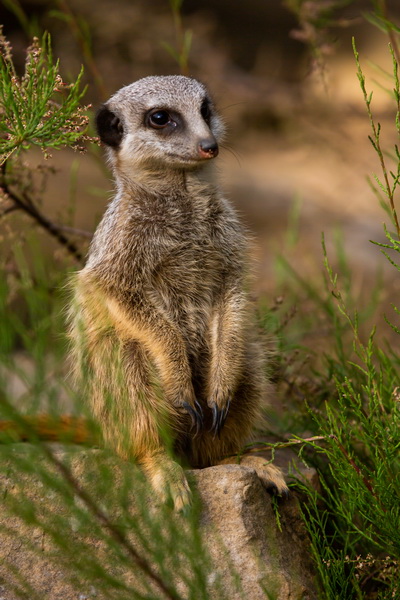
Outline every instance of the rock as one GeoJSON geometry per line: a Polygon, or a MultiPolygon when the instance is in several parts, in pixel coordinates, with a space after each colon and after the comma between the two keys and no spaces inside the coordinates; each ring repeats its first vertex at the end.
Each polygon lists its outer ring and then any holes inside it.
{"type": "MultiPolygon", "coordinates": [[[[279,600],[303,600],[317,598],[312,575],[312,564],[306,532],[299,513],[296,496],[279,501],[279,525],[272,506],[271,498],[265,490],[255,469],[251,467],[240,465],[222,465],[194,472],[203,504],[203,524],[209,549],[218,571],[228,573],[224,551],[218,542],[218,538],[222,539],[231,559],[233,568],[239,573],[244,593],[242,597],[254,600],[264,600],[270,597],[279,600]],[[263,589],[270,593],[268,597],[263,589]]],[[[227,596],[231,598],[237,598],[233,595],[227,596]]]]}
{"type": "MultiPolygon", "coordinates": [[[[80,449],[74,453],[62,446],[55,453],[56,457],[67,463],[74,482],[72,490],[58,474],[54,465],[49,466],[44,455],[37,452],[32,458],[27,445],[18,445],[7,457],[1,455],[0,492],[3,502],[0,506],[0,600],[113,600],[140,597],[126,590],[136,589],[147,598],[168,598],[155,586],[147,587],[134,579],[125,554],[117,548],[121,560],[118,566],[108,560],[115,546],[105,541],[104,528],[91,525],[84,515],[91,512],[79,496],[78,488],[88,491],[99,509],[114,523],[118,523],[132,547],[149,548],[162,544],[158,540],[166,536],[171,560],[170,571],[176,575],[175,584],[182,599],[188,597],[184,574],[197,566],[197,556],[185,566],[185,559],[172,555],[181,547],[180,536],[191,530],[182,516],[158,507],[152,499],[140,506],[135,499],[143,478],[131,477],[135,469],[102,451],[80,449]],[[99,575],[93,565],[97,562],[105,568],[106,576],[117,578],[112,593],[103,593],[98,584],[99,575]],[[153,532],[151,519],[162,509],[164,518],[174,524],[175,529],[161,526],[153,532]],[[149,535],[144,546],[140,547],[140,541],[130,530],[140,522],[149,535]],[[68,561],[53,540],[61,537],[58,543],[74,549],[68,561]],[[102,478],[113,477],[112,483],[102,484],[102,478]],[[130,526],[123,520],[128,513],[130,526]],[[3,469],[6,459],[9,467],[3,469]],[[21,585],[25,579],[30,585],[21,585]],[[150,588],[154,595],[147,595],[150,588]]],[[[313,600],[317,598],[313,581],[312,565],[306,532],[300,516],[295,495],[278,501],[280,527],[270,498],[257,474],[265,460],[261,459],[250,466],[231,464],[190,471],[201,500],[200,527],[211,561],[199,557],[198,566],[206,565],[208,586],[199,596],[208,600],[239,599],[313,600]],[[242,590],[237,589],[233,573],[237,574],[242,590]]],[[[166,555],[163,564],[168,567],[170,559],[166,555]]]]}

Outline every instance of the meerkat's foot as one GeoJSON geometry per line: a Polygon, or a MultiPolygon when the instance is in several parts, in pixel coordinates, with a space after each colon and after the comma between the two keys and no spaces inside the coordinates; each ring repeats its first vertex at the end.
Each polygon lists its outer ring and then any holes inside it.
{"type": "Polygon", "coordinates": [[[179,464],[168,457],[162,455],[158,455],[142,461],[142,466],[160,502],[166,503],[170,499],[172,499],[175,511],[179,512],[191,505],[191,492],[183,469],[179,464]]]}
{"type": "Polygon", "coordinates": [[[169,485],[169,491],[171,496],[174,504],[174,508],[176,512],[182,512],[191,506],[192,495],[187,481],[185,477],[184,478],[169,485]]]}
{"type": "MultiPolygon", "coordinates": [[[[240,460],[240,464],[246,466],[253,468],[256,472],[263,486],[270,494],[280,496],[287,498],[290,492],[280,468],[270,463],[263,457],[248,455],[243,455],[240,460]]],[[[230,457],[219,462],[218,464],[237,464],[237,460],[230,457]]]]}
{"type": "Polygon", "coordinates": [[[289,489],[281,471],[279,468],[271,464],[266,463],[265,465],[258,470],[256,468],[259,477],[263,485],[267,491],[273,495],[279,495],[277,496],[288,497],[289,495],[289,489]]]}
{"type": "Polygon", "coordinates": [[[276,466],[268,462],[265,458],[257,456],[246,455],[241,458],[240,464],[254,468],[256,471],[258,476],[266,490],[273,495],[288,497],[289,495],[289,490],[281,470],[276,466]]]}

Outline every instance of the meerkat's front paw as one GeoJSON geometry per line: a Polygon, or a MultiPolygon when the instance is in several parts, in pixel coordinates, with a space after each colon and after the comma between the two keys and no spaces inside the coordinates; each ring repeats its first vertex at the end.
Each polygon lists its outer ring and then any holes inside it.
{"type": "Polygon", "coordinates": [[[165,392],[167,400],[174,408],[178,415],[186,421],[188,416],[190,417],[192,429],[194,430],[196,435],[200,432],[203,427],[203,412],[202,407],[195,396],[192,384],[189,381],[189,383],[166,387],[165,392]]]}
{"type": "Polygon", "coordinates": [[[228,400],[224,403],[217,401],[210,402],[209,405],[211,409],[213,418],[211,427],[209,432],[213,433],[214,437],[218,434],[218,438],[224,426],[228,415],[231,401],[229,397],[228,400]]]}
{"type": "Polygon", "coordinates": [[[193,406],[187,402],[182,402],[182,408],[190,415],[192,426],[195,431],[196,435],[199,433],[203,426],[203,413],[202,408],[200,404],[197,400],[194,400],[194,406],[193,406]]]}

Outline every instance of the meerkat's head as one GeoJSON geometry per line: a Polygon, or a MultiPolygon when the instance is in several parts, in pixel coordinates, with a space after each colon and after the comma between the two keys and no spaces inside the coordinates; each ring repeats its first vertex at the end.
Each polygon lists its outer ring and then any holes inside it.
{"type": "Polygon", "coordinates": [[[97,113],[96,122],[98,133],[103,143],[108,146],[112,162],[127,175],[144,168],[162,171],[168,169],[196,169],[218,155],[218,145],[224,133],[224,127],[205,86],[194,79],[182,76],[151,76],[139,80],[121,89],[106,102],[97,113]]]}

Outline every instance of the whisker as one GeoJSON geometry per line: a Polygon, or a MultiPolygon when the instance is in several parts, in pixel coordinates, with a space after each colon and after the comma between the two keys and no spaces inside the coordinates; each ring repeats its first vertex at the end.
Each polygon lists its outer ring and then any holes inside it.
{"type": "Polygon", "coordinates": [[[218,107],[218,111],[221,112],[222,112],[227,109],[240,105],[243,105],[248,103],[244,101],[240,101],[242,102],[238,102],[228,105],[227,105],[223,107],[218,107]]]}
{"type": "Polygon", "coordinates": [[[220,144],[220,146],[224,149],[228,151],[234,156],[237,161],[238,165],[240,168],[242,167],[240,159],[240,156],[238,152],[234,150],[230,147],[224,144],[220,144]]]}

